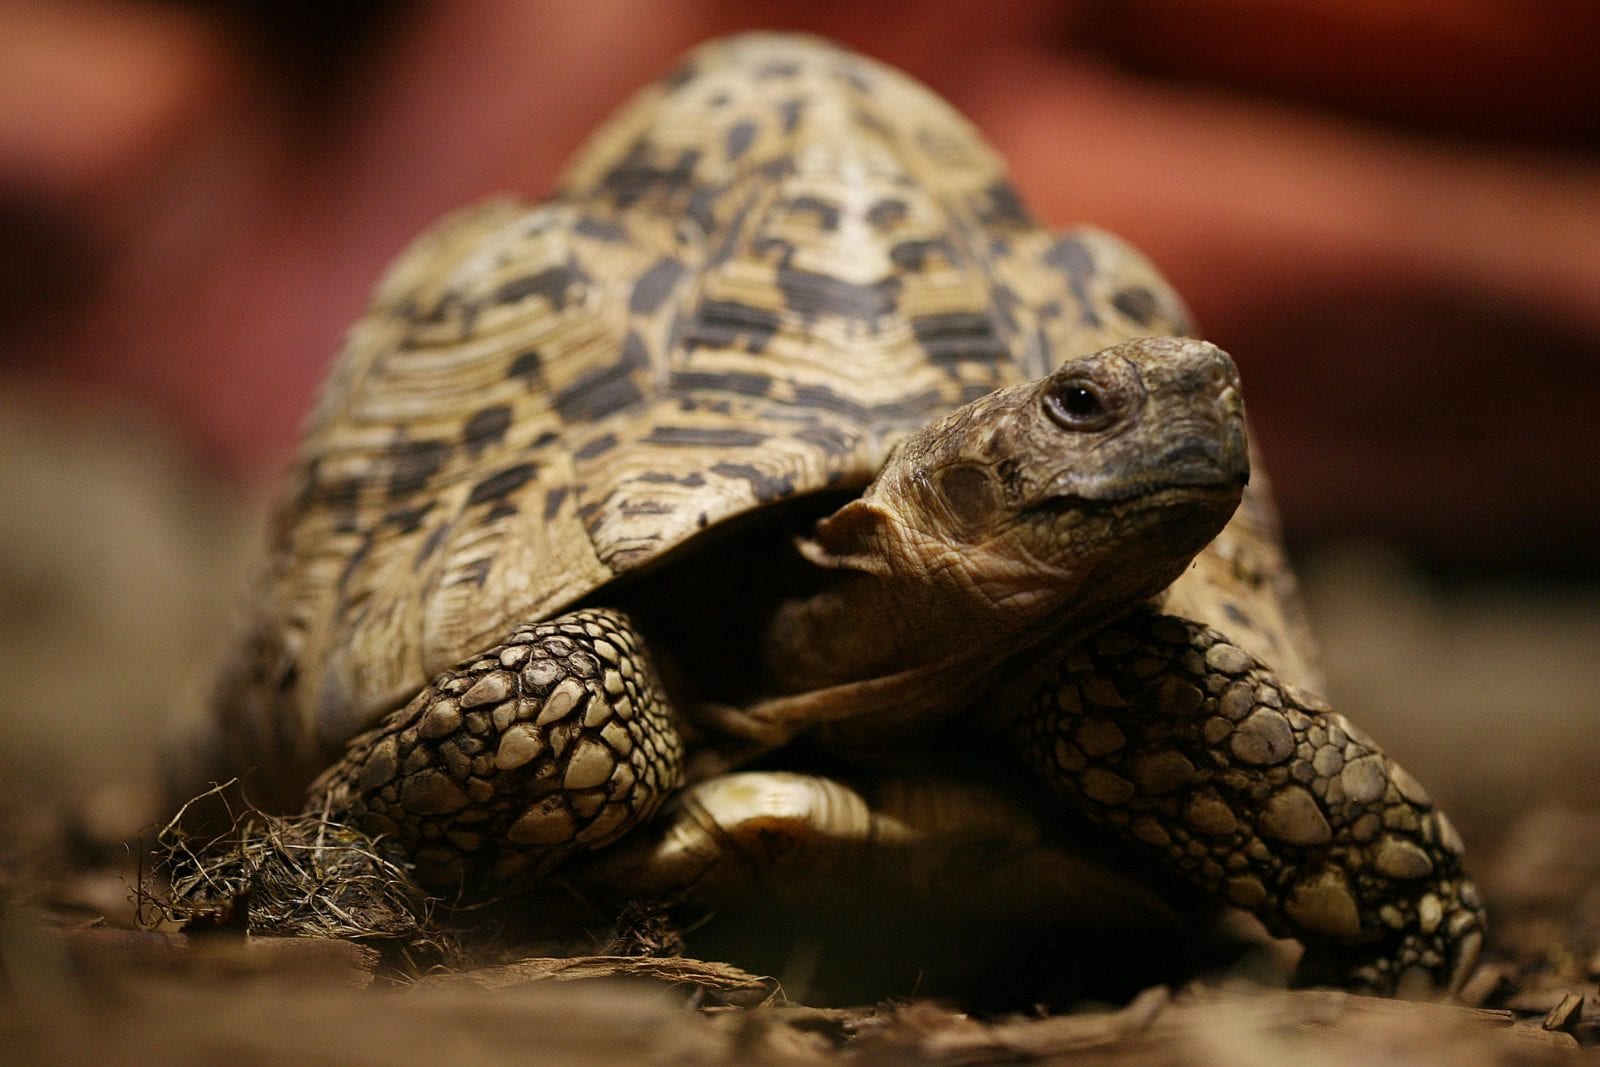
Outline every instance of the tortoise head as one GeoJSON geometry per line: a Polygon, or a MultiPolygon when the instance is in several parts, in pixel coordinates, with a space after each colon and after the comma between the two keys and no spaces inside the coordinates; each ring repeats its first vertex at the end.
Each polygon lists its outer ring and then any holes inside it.
{"type": "Polygon", "coordinates": [[[889,597],[907,609],[949,618],[964,629],[984,620],[1011,632],[1047,619],[1054,625],[1096,622],[1158,593],[1219,532],[1237,506],[1248,477],[1247,447],[1237,373],[1229,355],[1204,341],[1166,337],[1130,341],[1064,365],[1044,379],[990,393],[915,433],[897,448],[865,495],[821,522],[802,550],[814,563],[875,574],[895,590],[889,597]]]}

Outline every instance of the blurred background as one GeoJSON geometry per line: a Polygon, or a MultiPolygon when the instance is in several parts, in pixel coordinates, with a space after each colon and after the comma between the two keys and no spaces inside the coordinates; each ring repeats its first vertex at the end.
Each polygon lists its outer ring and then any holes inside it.
{"type": "Polygon", "coordinates": [[[241,591],[261,506],[338,342],[385,263],[440,212],[493,191],[541,196],[589,128],[698,41],[742,28],[798,28],[828,35],[911,72],[967,112],[1009,161],[1027,203],[1049,225],[1096,222],[1140,245],[1185,294],[1210,337],[1236,355],[1325,650],[1335,704],[1371,729],[1481,835],[1536,800],[1600,801],[1593,771],[1600,744],[1600,192],[1600,15],[1566,0],[977,0],[775,3],[752,0],[613,0],[323,3],[311,0],[0,0],[0,677],[0,767],[15,791],[45,778],[115,827],[138,807],[163,720],[194,711],[212,653],[241,591]]]}

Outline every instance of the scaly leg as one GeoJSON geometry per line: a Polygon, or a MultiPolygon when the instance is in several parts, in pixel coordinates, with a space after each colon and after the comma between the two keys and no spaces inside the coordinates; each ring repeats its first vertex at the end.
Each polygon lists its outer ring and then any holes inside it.
{"type": "Polygon", "coordinates": [[[411,702],[351,744],[344,758],[311,786],[307,811],[323,812],[394,844],[414,863],[421,883],[437,888],[535,877],[576,852],[602,847],[648,817],[682,778],[683,746],[675,712],[666,701],[642,641],[625,615],[590,608],[517,629],[505,642],[440,675],[411,702]]]}
{"type": "Polygon", "coordinates": [[[1358,729],[1314,698],[1287,685],[1220,634],[1191,621],[1145,611],[1100,633],[1074,652],[1033,695],[1019,733],[1025,759],[1092,819],[1124,833],[1191,883],[1255,913],[1276,935],[1298,937],[1306,946],[1301,978],[1382,989],[1413,989],[1421,978],[1456,989],[1474,967],[1483,939],[1484,917],[1475,886],[1462,870],[1460,838],[1420,785],[1358,729]]]}

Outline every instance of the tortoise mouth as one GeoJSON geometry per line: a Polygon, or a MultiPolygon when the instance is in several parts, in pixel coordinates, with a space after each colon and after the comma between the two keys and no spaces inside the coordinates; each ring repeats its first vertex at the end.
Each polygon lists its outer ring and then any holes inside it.
{"type": "Polygon", "coordinates": [[[1231,507],[1237,504],[1248,481],[1248,473],[1231,477],[1167,480],[1157,484],[1120,484],[1104,493],[1092,495],[1073,493],[1053,495],[1022,509],[1022,516],[1042,516],[1059,517],[1076,513],[1088,517],[1185,505],[1214,503],[1231,507]]]}

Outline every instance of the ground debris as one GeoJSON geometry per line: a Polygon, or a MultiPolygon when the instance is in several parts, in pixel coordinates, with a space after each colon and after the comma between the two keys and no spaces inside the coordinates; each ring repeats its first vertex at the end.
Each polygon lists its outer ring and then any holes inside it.
{"type": "Polygon", "coordinates": [[[1459,1002],[1468,1007],[1482,1007],[1492,1003],[1502,1003],[1513,993],[1516,987],[1513,968],[1508,964],[1500,962],[1487,962],[1479,965],[1463,986],[1458,995],[1459,1002]]]}
{"type": "Polygon", "coordinates": [[[1581,994],[1568,992],[1564,994],[1560,1002],[1547,1013],[1541,1024],[1544,1030],[1559,1031],[1570,1030],[1579,1020],[1585,997],[1581,994]]]}
{"type": "MultiPolygon", "coordinates": [[[[405,866],[382,855],[379,842],[320,813],[278,817],[250,807],[230,815],[231,828],[221,836],[197,841],[182,828],[188,804],[156,835],[153,866],[137,887],[139,922],[147,928],[174,922],[185,930],[234,929],[256,936],[338,938],[359,942],[394,942],[423,957],[450,958],[458,953],[453,935],[434,917],[441,902],[423,892],[405,866]]],[[[191,804],[225,797],[221,785],[194,799],[191,804]]]]}
{"type": "Polygon", "coordinates": [[[159,974],[188,979],[227,981],[249,978],[294,983],[309,981],[357,989],[371,986],[379,969],[380,955],[374,948],[344,939],[209,935],[119,930],[91,927],[60,932],[77,974],[102,986],[134,974],[149,976],[159,974]]]}
{"type": "Polygon", "coordinates": [[[915,1002],[864,1026],[849,1051],[872,1062],[883,1060],[953,1067],[992,1063],[1177,1064],[1208,1067],[1242,1063],[1314,1062],[1327,1064],[1397,1062],[1459,1067],[1464,1065],[1568,1063],[1578,1044],[1570,1037],[1515,1022],[1512,1012],[1382,999],[1326,990],[1282,991],[1196,988],[1175,996],[1159,987],[1147,991],[1120,1010],[982,1022],[954,1010],[915,1002]]]}
{"type": "Polygon", "coordinates": [[[1570,1035],[1584,1045],[1600,1044],[1600,972],[1594,964],[1600,956],[1600,812],[1549,804],[1530,808],[1505,829],[1501,846],[1482,864],[1480,877],[1493,907],[1492,957],[1467,983],[1462,999],[1510,1009],[1525,1023],[1564,1038],[1570,1035]]]}
{"type": "Polygon", "coordinates": [[[534,959],[425,977],[407,985],[381,980],[376,949],[339,940],[246,937],[230,932],[202,935],[33,926],[24,946],[14,923],[0,946],[13,996],[0,996],[0,1029],[24,1062],[160,1062],[166,1067],[215,1063],[223,1053],[240,1063],[417,1064],[435,1067],[445,1053],[461,1066],[529,1061],[572,1063],[911,1064],[952,1067],[1002,1063],[1147,1064],[1199,1067],[1296,1062],[1313,1066],[1400,1062],[1428,1067],[1490,1067],[1577,1063],[1579,1052],[1574,1037],[1516,1019],[1511,1011],[1380,999],[1324,990],[1275,991],[1245,986],[1148,989],[1125,1006],[1051,1015],[976,1016],[948,1003],[919,999],[854,1008],[814,1008],[787,1004],[772,981],[711,962],[684,959],[616,958],[534,959]],[[70,966],[25,967],[50,955],[40,947],[59,949],[70,966]],[[723,1001],[699,991],[715,987],[731,994],[723,1001]]]}
{"type": "Polygon", "coordinates": [[[1111,1046],[1145,1031],[1171,1003],[1172,997],[1164,987],[1155,987],[1140,994],[1120,1010],[1005,1020],[986,1024],[956,1010],[925,1002],[910,1002],[861,1030],[854,1049],[861,1054],[896,1053],[913,1057],[919,1063],[954,1065],[1041,1060],[1111,1046]]]}
{"type": "Polygon", "coordinates": [[[415,983],[418,989],[464,986],[492,989],[510,988],[540,983],[628,979],[647,981],[689,990],[696,1004],[751,1008],[783,999],[776,980],[750,973],[730,964],[679,957],[581,956],[528,958],[494,966],[429,974],[415,983]]]}
{"type": "MultiPolygon", "coordinates": [[[[557,1027],[569,1014],[614,1027],[616,1004],[646,1005],[664,1045],[697,1059],[759,1063],[912,1063],[957,1066],[992,1063],[1221,1064],[1306,1060],[1319,1064],[1402,1062],[1454,1067],[1571,1062],[1579,1046],[1600,1038],[1600,992],[1594,979],[1596,874],[1555,839],[1588,836],[1589,822],[1543,812],[1516,829],[1488,874],[1498,889],[1500,949],[1469,978],[1459,1004],[1404,1002],[1322,990],[1289,991],[1195,984],[1177,993],[1151,988],[1120,1008],[994,1017],[972,1014],[944,1001],[917,998],[856,1008],[815,1008],[789,1003],[776,981],[726,963],[688,958],[669,948],[659,915],[644,908],[620,926],[639,935],[595,940],[588,953],[464,950],[429,967],[384,968],[374,947],[433,935],[464,912],[420,894],[405,868],[386,859],[371,841],[323,818],[282,819],[247,811],[224,848],[204,848],[170,825],[159,835],[161,875],[172,888],[162,900],[140,898],[150,913],[214,935],[71,930],[72,958],[98,961],[79,972],[93,977],[126,968],[192,987],[198,979],[224,998],[270,983],[280,997],[301,986],[361,994],[346,1010],[371,1018],[433,1018],[448,1031],[461,1025],[437,1013],[441,1004],[475,1003],[473,1017],[497,1034],[522,1033],[508,1019],[524,1008],[557,1027]],[[286,938],[241,937],[236,932],[320,933],[314,942],[364,954],[346,958],[286,938]],[[654,945],[654,955],[622,955],[633,941],[654,945]]],[[[630,1028],[581,1036],[566,1050],[601,1062],[628,1054],[630,1028]]],[[[427,1060],[419,1049],[389,1048],[390,1062],[427,1060]]],[[[512,1062],[509,1043],[485,1062],[512,1062]]]]}
{"type": "Polygon", "coordinates": [[[202,936],[124,931],[67,932],[33,922],[27,930],[0,930],[0,960],[8,980],[0,990],[1,1060],[20,1063],[146,1063],[172,1067],[209,1067],[217,1063],[436,1066],[445,1059],[459,1066],[537,1062],[572,1064],[722,1062],[732,1044],[729,1028],[684,1007],[682,996],[640,983],[599,982],[490,989],[461,984],[412,991],[374,978],[375,949],[327,938],[255,938],[228,932],[202,936]]]}

